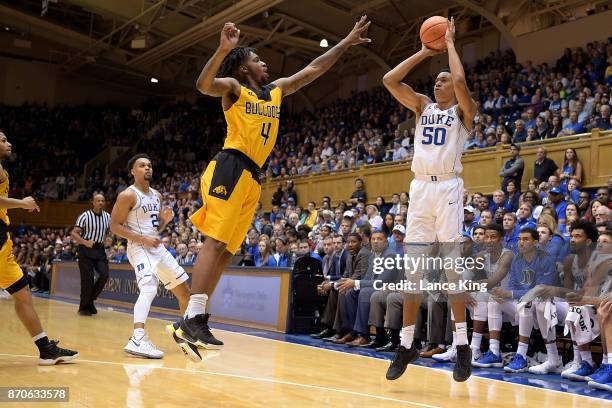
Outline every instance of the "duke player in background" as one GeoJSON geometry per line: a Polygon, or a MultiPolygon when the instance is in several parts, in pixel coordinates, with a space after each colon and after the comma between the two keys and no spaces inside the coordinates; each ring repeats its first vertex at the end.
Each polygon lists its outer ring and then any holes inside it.
{"type": "MultiPolygon", "coordinates": [[[[174,217],[173,210],[167,207],[161,209],[161,194],[149,186],[153,172],[151,161],[146,154],[137,154],[128,161],[128,170],[134,178],[134,183],[118,195],[117,199],[112,211],[110,228],[113,233],[128,240],[127,253],[130,264],[134,267],[139,291],[139,295],[134,307],[134,329],[133,334],[124,348],[125,353],[141,357],[159,359],[165,354],[153,344],[145,333],[145,324],[152,303],[157,293],[159,281],[177,297],[181,314],[185,311],[189,298],[188,275],[161,242],[160,233],[174,217]]],[[[201,361],[201,357],[196,347],[173,335],[174,339],[186,355],[194,361],[201,361]]]]}
{"type": "MultiPolygon", "coordinates": [[[[406,253],[418,257],[424,252],[423,247],[437,241],[453,249],[455,257],[462,234],[464,184],[459,175],[462,171],[461,158],[464,144],[472,130],[473,122],[477,107],[467,86],[464,69],[454,45],[455,31],[454,18],[448,22],[445,39],[449,58],[450,72],[440,72],[436,78],[434,90],[435,102],[425,95],[417,93],[408,85],[401,82],[416,66],[427,58],[443,52],[430,49],[423,45],[421,50],[404,61],[384,76],[383,84],[400,103],[416,114],[416,124],[413,161],[411,169],[415,175],[410,187],[410,204],[407,217],[406,253]]],[[[395,380],[403,374],[408,364],[418,358],[418,352],[413,344],[416,317],[421,298],[419,282],[422,278],[422,271],[412,271],[406,278],[416,284],[416,290],[404,293],[403,314],[403,326],[400,334],[401,344],[387,372],[387,379],[395,380]]],[[[457,353],[453,376],[456,381],[465,381],[470,377],[472,355],[467,336],[465,293],[458,291],[448,291],[453,314],[456,320],[456,347],[457,353]]],[[[446,274],[449,282],[458,281],[456,271],[447,270],[446,274]]]]}

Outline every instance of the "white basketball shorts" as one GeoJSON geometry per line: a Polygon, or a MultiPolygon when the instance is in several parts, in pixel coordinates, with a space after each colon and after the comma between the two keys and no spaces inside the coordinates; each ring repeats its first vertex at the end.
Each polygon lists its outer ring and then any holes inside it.
{"type": "Polygon", "coordinates": [[[134,268],[138,285],[139,287],[154,280],[157,286],[157,281],[161,281],[165,288],[169,290],[188,280],[188,276],[185,271],[163,245],[153,248],[147,248],[142,245],[129,243],[127,249],[127,254],[129,262],[134,268]]]}
{"type": "Polygon", "coordinates": [[[462,225],[464,220],[463,203],[464,182],[459,176],[451,179],[438,182],[423,181],[414,179],[410,186],[410,200],[408,209],[405,242],[430,243],[437,241],[442,243],[449,242],[458,242],[462,235],[462,225]]]}

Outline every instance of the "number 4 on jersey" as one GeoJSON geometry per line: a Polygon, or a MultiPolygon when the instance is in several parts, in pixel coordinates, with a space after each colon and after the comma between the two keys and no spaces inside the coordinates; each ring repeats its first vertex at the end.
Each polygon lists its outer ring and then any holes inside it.
{"type": "Polygon", "coordinates": [[[269,122],[265,123],[265,121],[262,125],[261,136],[262,136],[264,140],[264,144],[265,146],[269,138],[270,129],[271,127],[271,123],[269,122]]]}

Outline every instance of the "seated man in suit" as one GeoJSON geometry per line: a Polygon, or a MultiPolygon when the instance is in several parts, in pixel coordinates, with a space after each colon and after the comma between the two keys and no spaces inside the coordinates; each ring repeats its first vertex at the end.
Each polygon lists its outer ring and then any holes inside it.
{"type": "MultiPolygon", "coordinates": [[[[332,288],[334,282],[340,278],[340,264],[338,261],[339,257],[336,253],[334,245],[334,241],[336,237],[333,234],[326,237],[323,241],[323,250],[325,254],[322,261],[323,272],[324,280],[321,284],[317,286],[317,292],[319,296],[325,297],[323,304],[325,306],[327,305],[329,294],[332,288]]],[[[331,336],[334,334],[333,329],[325,327],[323,331],[311,335],[311,337],[319,339],[331,336]]],[[[342,237],[337,237],[340,239],[340,243],[342,243],[342,237]]]]}
{"type": "MultiPolygon", "coordinates": [[[[381,283],[398,283],[403,274],[395,263],[396,253],[393,249],[389,248],[385,233],[381,230],[373,230],[371,238],[372,252],[368,261],[368,268],[365,276],[356,278],[344,278],[339,281],[338,289],[345,300],[342,308],[343,318],[343,328],[349,332],[335,343],[362,347],[369,346],[371,342],[369,331],[370,298],[376,289],[381,290],[381,283]],[[387,268],[385,262],[388,258],[393,259],[392,268],[387,268]]],[[[379,347],[386,344],[386,337],[383,329],[377,327],[377,338],[375,342],[379,347]]]]}
{"type": "MultiPolygon", "coordinates": [[[[362,246],[362,237],[357,233],[349,233],[347,239],[346,248],[339,254],[339,265],[342,278],[359,279],[366,274],[370,252],[368,248],[362,246]],[[342,270],[342,259],[344,255],[342,252],[347,253],[344,270],[342,270]]],[[[328,337],[322,337],[326,341],[336,341],[343,337],[342,330],[342,315],[340,311],[344,302],[344,296],[339,296],[337,287],[338,281],[323,285],[322,289],[330,293],[327,304],[321,320],[324,325],[332,330],[335,334],[328,337]]]]}

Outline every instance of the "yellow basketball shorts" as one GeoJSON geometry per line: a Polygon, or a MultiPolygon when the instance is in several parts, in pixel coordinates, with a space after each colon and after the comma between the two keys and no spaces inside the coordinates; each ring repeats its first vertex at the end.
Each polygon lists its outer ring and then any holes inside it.
{"type": "Polygon", "coordinates": [[[16,261],[12,251],[13,243],[9,237],[0,249],[0,287],[4,289],[9,293],[12,294],[19,291],[24,287],[28,286],[27,280],[22,270],[16,261]]]}
{"type": "Polygon", "coordinates": [[[259,179],[259,168],[243,153],[233,150],[222,150],[209,164],[201,177],[200,184],[203,206],[189,218],[195,227],[205,235],[226,244],[226,248],[229,253],[235,254],[245,239],[250,228],[261,193],[261,187],[259,179]]]}

